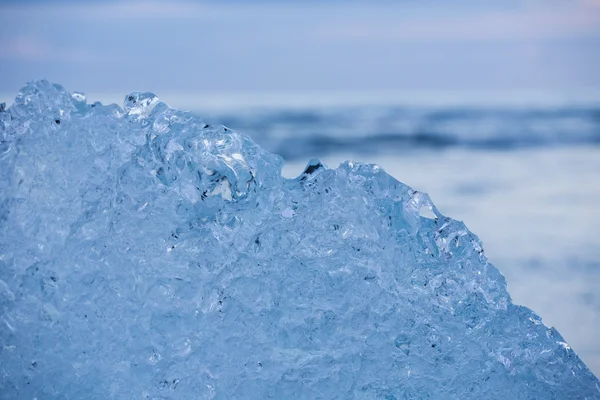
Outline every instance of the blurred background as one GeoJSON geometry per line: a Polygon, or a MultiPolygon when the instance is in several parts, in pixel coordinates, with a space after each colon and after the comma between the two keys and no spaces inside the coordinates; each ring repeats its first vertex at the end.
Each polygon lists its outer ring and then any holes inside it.
{"type": "Polygon", "coordinates": [[[195,111],[209,123],[222,124],[251,136],[256,142],[285,158],[284,176],[298,176],[310,157],[319,157],[332,168],[345,159],[379,164],[397,179],[430,195],[442,213],[465,222],[483,241],[487,256],[505,274],[513,300],[538,312],[547,324],[555,326],[596,375],[600,376],[600,156],[600,0],[508,0],[489,2],[460,0],[451,2],[419,1],[266,1],[136,2],[85,2],[4,1],[0,3],[0,100],[10,104],[25,81],[44,78],[65,86],[68,90],[86,92],[89,101],[121,102],[127,92],[152,91],[172,106],[195,111]]]}

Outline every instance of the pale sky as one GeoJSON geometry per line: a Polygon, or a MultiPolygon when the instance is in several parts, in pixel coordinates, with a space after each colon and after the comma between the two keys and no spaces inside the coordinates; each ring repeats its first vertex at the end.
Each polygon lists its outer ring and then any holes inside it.
{"type": "Polygon", "coordinates": [[[72,91],[124,93],[136,90],[161,92],[295,92],[394,91],[529,90],[572,93],[600,88],[600,0],[536,1],[508,0],[500,2],[454,1],[318,2],[213,1],[185,2],[132,1],[116,2],[1,2],[0,10],[0,93],[15,93],[27,80],[43,78],[62,84],[72,91]]]}

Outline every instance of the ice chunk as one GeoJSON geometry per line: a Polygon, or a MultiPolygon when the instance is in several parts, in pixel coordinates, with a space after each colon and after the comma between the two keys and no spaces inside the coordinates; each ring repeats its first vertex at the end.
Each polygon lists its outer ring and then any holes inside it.
{"type": "Polygon", "coordinates": [[[223,127],[211,127],[194,115],[171,109],[151,93],[126,95],[124,107],[86,102],[86,97],[41,80],[25,86],[10,107],[0,110],[0,383],[2,398],[123,398],[224,399],[243,398],[528,399],[600,398],[599,382],[555,330],[545,326],[531,310],[511,303],[502,274],[486,260],[479,240],[463,224],[442,215],[426,195],[414,191],[373,165],[346,163],[333,170],[313,159],[298,179],[281,178],[282,159],[261,149],[246,137],[223,127]]]}

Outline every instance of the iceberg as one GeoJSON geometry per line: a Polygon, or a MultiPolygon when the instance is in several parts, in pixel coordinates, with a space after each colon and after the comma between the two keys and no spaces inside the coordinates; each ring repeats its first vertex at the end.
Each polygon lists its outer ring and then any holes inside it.
{"type": "Polygon", "coordinates": [[[600,383],[555,329],[546,326],[533,311],[512,303],[503,275],[486,259],[481,242],[463,223],[442,215],[426,194],[412,190],[374,165],[345,162],[334,170],[313,159],[298,178],[282,178],[283,159],[260,148],[249,138],[223,126],[210,126],[193,114],[169,108],[153,94],[136,92],[125,96],[123,106],[88,103],[84,95],[45,81],[27,83],[10,107],[0,107],[0,398],[260,399],[600,399],[600,383]]]}

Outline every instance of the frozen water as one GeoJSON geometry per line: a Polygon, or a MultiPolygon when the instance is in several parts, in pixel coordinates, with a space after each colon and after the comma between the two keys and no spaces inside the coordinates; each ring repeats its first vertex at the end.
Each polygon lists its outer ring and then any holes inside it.
{"type": "Polygon", "coordinates": [[[314,159],[297,179],[281,178],[282,159],[261,149],[246,137],[223,127],[209,126],[191,114],[171,109],[148,92],[126,95],[123,107],[86,103],[86,97],[41,80],[23,87],[12,106],[0,111],[0,397],[5,398],[146,398],[150,399],[315,398],[415,399],[458,398],[533,399],[600,398],[600,384],[556,330],[546,327],[531,310],[511,303],[502,274],[486,260],[480,241],[462,223],[441,215],[427,196],[395,180],[377,166],[346,162],[333,171],[314,159]]]}

